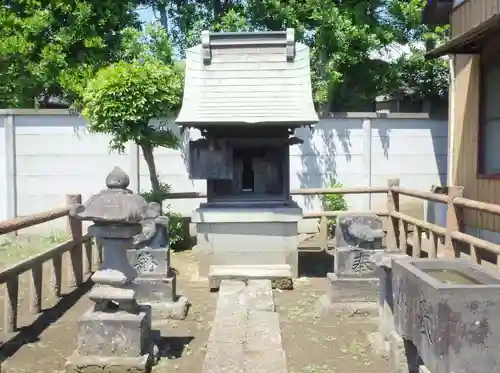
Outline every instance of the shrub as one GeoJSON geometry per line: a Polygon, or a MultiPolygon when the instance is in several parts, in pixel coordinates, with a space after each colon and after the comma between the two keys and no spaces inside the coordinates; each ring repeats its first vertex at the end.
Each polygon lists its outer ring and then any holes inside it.
{"type": "MultiPolygon", "coordinates": [[[[171,211],[171,205],[166,205],[167,211],[164,212],[165,215],[169,217],[169,243],[171,248],[174,249],[178,248],[186,239],[184,229],[184,220],[181,214],[171,211]]],[[[172,191],[171,185],[160,181],[159,183],[160,187],[157,191],[152,190],[140,193],[140,195],[144,197],[148,203],[152,202],[156,202],[163,206],[162,203],[168,196],[172,191]]]]}
{"type": "MultiPolygon", "coordinates": [[[[324,211],[347,211],[348,207],[347,203],[343,194],[327,194],[322,196],[322,203],[324,211]]],[[[333,217],[328,219],[327,223],[328,225],[329,237],[335,237],[336,218],[333,217]]],[[[344,186],[333,178],[330,183],[329,188],[343,188],[344,186]]]]}
{"type": "MultiPolygon", "coordinates": [[[[328,211],[347,211],[348,207],[347,203],[343,194],[327,194],[322,197],[323,210],[328,211]]],[[[339,183],[334,179],[332,179],[329,186],[331,188],[344,188],[343,184],[339,183]]]]}

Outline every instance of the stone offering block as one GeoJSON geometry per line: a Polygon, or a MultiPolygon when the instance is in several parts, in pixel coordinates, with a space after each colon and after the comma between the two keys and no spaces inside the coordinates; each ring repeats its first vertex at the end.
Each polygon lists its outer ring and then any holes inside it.
{"type": "Polygon", "coordinates": [[[230,280],[247,282],[249,280],[270,280],[272,287],[284,290],[289,290],[293,289],[292,271],[291,266],[286,264],[284,265],[211,265],[209,271],[209,285],[211,290],[218,290],[222,280],[230,280]]]}
{"type": "Polygon", "coordinates": [[[500,370],[500,355],[497,350],[500,343],[500,275],[466,260],[454,259],[417,259],[411,260],[394,261],[392,267],[394,302],[394,320],[396,332],[413,343],[425,366],[433,373],[473,373],[496,372],[500,370]]]}
{"type": "Polygon", "coordinates": [[[165,275],[168,270],[168,261],[167,263],[168,248],[162,249],[158,249],[145,248],[141,249],[127,249],[127,257],[130,263],[136,270],[139,276],[146,274],[154,274],[165,275]]]}
{"type": "Polygon", "coordinates": [[[372,214],[360,214],[344,213],[337,216],[335,236],[335,248],[348,247],[358,247],[362,249],[369,249],[373,250],[382,248],[382,240],[384,236],[383,225],[382,219],[376,215],[372,214]]]}
{"type": "Polygon", "coordinates": [[[346,247],[337,247],[334,254],[334,271],[337,276],[347,275],[351,275],[359,277],[377,277],[376,273],[377,267],[371,259],[372,255],[377,252],[383,252],[383,250],[375,250],[357,249],[346,247]]]}

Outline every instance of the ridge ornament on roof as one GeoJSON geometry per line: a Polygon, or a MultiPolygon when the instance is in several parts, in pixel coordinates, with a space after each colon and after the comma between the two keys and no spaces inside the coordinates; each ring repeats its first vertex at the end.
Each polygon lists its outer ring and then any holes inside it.
{"type": "Polygon", "coordinates": [[[211,64],[211,47],[221,47],[233,45],[248,46],[286,46],[285,53],[287,62],[293,62],[295,58],[295,37],[293,28],[289,28],[285,31],[259,32],[230,32],[212,33],[206,30],[201,33],[201,40],[203,51],[203,62],[207,65],[211,64]]]}
{"type": "Polygon", "coordinates": [[[217,33],[202,31],[200,44],[187,50],[186,55],[185,85],[182,107],[176,122],[179,126],[203,128],[224,125],[283,125],[291,128],[315,124],[318,120],[313,101],[308,47],[295,41],[294,28],[284,31],[258,32],[221,32],[217,33]]]}

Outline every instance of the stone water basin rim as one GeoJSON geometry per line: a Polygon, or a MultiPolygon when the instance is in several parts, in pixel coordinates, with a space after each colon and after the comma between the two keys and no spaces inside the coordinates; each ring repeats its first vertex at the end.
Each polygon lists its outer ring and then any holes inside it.
{"type": "Polygon", "coordinates": [[[500,274],[474,263],[466,259],[448,259],[420,258],[422,259],[399,260],[395,259],[400,265],[436,289],[473,288],[500,288],[500,274]]]}

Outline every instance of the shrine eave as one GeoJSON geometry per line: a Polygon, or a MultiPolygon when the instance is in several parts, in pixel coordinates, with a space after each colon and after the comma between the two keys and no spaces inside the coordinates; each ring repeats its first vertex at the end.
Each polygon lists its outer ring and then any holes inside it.
{"type": "Polygon", "coordinates": [[[313,119],[309,120],[294,120],[272,121],[247,122],[245,121],[188,121],[176,120],[176,125],[183,127],[201,128],[210,127],[222,127],[226,126],[243,127],[249,127],[253,126],[258,127],[266,127],[270,126],[296,128],[300,127],[313,125],[318,123],[318,119],[313,119]]]}

